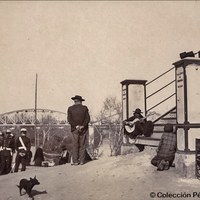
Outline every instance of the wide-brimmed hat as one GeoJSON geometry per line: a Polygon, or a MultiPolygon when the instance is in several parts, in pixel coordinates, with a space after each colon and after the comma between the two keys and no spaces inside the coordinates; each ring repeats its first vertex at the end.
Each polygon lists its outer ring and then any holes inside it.
{"type": "Polygon", "coordinates": [[[86,100],[81,97],[83,96],[76,95],[70,99],[75,100],[85,101],[86,100]]]}
{"type": "Polygon", "coordinates": [[[134,115],[136,112],[137,114],[141,114],[143,112],[138,108],[134,111],[133,110],[134,115]]]}

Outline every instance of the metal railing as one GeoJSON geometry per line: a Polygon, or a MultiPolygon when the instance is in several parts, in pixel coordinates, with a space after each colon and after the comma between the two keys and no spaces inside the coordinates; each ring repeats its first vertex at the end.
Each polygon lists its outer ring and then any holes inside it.
{"type": "Polygon", "coordinates": [[[161,88],[154,92],[150,95],[145,98],[147,99],[161,91],[176,81],[174,80],[172,81],[161,88]]]}
{"type": "Polygon", "coordinates": [[[152,80],[146,83],[146,86],[150,84],[160,78],[174,69],[176,68],[174,67],[171,68],[160,75],[152,80]]]}
{"type": "MultiPolygon", "coordinates": [[[[150,97],[154,97],[153,96],[167,88],[174,83],[175,83],[175,79],[174,79],[155,91],[155,92],[152,93],[147,96],[146,96],[145,100],[146,108],[146,114],[153,109],[162,104],[169,99],[170,99],[177,94],[175,93],[177,92],[175,92],[171,94],[165,98],[161,100],[154,105],[149,108],[147,108],[147,101],[150,97]]],[[[148,82],[147,82],[145,86],[147,86],[151,84],[162,77],[170,72],[176,68],[174,67],[171,68],[163,73],[152,80],[148,82]]],[[[174,105],[171,106],[174,107],[174,105]]]]}

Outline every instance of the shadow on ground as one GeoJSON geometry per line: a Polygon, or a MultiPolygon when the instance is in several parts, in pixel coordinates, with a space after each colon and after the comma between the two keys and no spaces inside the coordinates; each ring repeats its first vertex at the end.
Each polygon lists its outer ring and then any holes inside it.
{"type": "Polygon", "coordinates": [[[42,191],[32,190],[31,194],[32,196],[32,198],[33,200],[35,196],[43,194],[47,194],[47,191],[46,190],[42,191]]]}

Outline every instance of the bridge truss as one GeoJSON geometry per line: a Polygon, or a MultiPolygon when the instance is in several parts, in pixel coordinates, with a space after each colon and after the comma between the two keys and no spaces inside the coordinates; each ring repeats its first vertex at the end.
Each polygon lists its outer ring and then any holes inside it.
{"type": "Polygon", "coordinates": [[[67,117],[66,113],[58,111],[47,109],[37,109],[37,120],[35,120],[35,109],[21,109],[23,110],[18,110],[10,112],[8,112],[0,114],[0,127],[5,126],[10,126],[8,127],[17,126],[42,126],[46,125],[55,126],[64,126],[69,125],[67,122],[67,117]]]}

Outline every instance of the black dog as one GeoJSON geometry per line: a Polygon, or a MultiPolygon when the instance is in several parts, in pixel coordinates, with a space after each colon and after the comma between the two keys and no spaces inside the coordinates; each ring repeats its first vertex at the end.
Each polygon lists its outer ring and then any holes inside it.
{"type": "Polygon", "coordinates": [[[20,196],[22,196],[22,193],[21,192],[23,188],[29,196],[30,197],[31,197],[31,193],[32,189],[35,185],[39,185],[40,184],[38,180],[36,179],[36,175],[34,178],[30,178],[30,180],[25,179],[21,179],[19,185],[16,186],[19,188],[20,196]]]}

